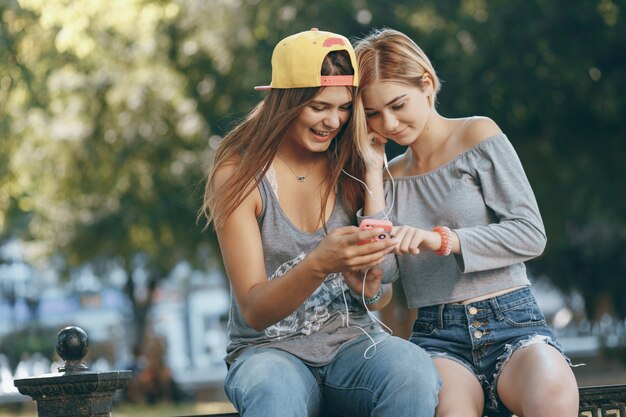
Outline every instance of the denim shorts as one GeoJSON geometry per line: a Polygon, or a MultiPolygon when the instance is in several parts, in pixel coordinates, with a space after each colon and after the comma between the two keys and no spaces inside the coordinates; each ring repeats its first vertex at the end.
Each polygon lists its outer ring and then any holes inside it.
{"type": "Polygon", "coordinates": [[[563,352],[528,286],[496,297],[465,304],[443,304],[419,308],[410,340],[428,352],[432,358],[444,358],[456,361],[471,371],[477,378],[483,387],[486,409],[495,414],[508,412],[497,396],[497,381],[505,363],[516,350],[534,343],[545,343],[554,347],[563,354],[563,352]]]}

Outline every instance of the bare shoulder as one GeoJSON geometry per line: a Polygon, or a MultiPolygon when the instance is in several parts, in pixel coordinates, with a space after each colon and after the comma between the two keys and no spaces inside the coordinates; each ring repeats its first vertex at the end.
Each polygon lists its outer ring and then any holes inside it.
{"type": "MultiPolygon", "coordinates": [[[[215,168],[212,178],[211,177],[213,188],[220,194],[220,189],[226,185],[240,167],[240,156],[234,156],[223,162],[215,168]]],[[[239,205],[239,207],[249,207],[258,215],[262,206],[260,193],[257,188],[255,178],[250,178],[245,184],[241,184],[241,186],[234,185],[237,189],[242,190],[243,195],[245,196],[239,205]]]]}
{"type": "Polygon", "coordinates": [[[495,121],[487,117],[480,116],[476,116],[467,119],[463,124],[459,132],[459,139],[463,144],[465,148],[471,148],[477,145],[486,139],[499,134],[502,134],[502,131],[495,121]]]}
{"type": "Polygon", "coordinates": [[[226,183],[233,175],[240,159],[240,156],[234,156],[223,162],[219,166],[215,167],[212,180],[213,182],[213,186],[218,189],[226,183]]]}
{"type": "MultiPolygon", "coordinates": [[[[406,152],[396,156],[389,162],[389,171],[392,177],[397,177],[404,176],[407,166],[406,152]]],[[[384,176],[385,178],[389,177],[389,173],[384,172],[384,176]]]]}

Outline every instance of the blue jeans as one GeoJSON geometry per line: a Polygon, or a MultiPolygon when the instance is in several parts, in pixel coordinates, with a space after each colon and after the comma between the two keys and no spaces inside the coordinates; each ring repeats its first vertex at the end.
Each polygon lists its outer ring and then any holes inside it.
{"type": "Polygon", "coordinates": [[[224,385],[227,396],[242,416],[249,417],[259,416],[288,417],[318,416],[322,412],[338,416],[433,417],[438,401],[438,394],[441,384],[439,376],[431,359],[423,350],[403,339],[383,333],[373,335],[375,341],[384,340],[367,352],[369,360],[364,357],[365,351],[373,343],[365,335],[341,348],[334,360],[329,364],[315,367],[306,364],[296,357],[281,350],[269,348],[254,348],[247,351],[231,365],[224,385]]]}
{"type": "Polygon", "coordinates": [[[497,396],[497,381],[505,363],[516,350],[534,343],[546,343],[563,352],[529,288],[525,287],[496,297],[466,304],[444,304],[419,308],[417,317],[410,340],[427,351],[434,358],[444,358],[456,361],[471,371],[482,385],[485,396],[486,409],[507,413],[506,409],[497,396]]]}

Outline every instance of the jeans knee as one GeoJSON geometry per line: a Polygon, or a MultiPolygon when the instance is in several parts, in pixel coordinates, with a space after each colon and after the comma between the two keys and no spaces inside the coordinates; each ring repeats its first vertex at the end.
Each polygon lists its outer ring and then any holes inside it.
{"type": "Polygon", "coordinates": [[[430,409],[434,411],[438,403],[438,396],[441,386],[441,379],[433,362],[427,353],[413,344],[400,356],[394,356],[389,358],[387,377],[391,393],[408,406],[412,404],[422,409],[430,409]]]}
{"type": "Polygon", "coordinates": [[[230,400],[241,414],[246,410],[246,415],[259,416],[284,416],[303,415],[303,410],[314,414],[319,407],[315,379],[305,365],[299,360],[286,354],[273,352],[260,352],[244,359],[242,362],[234,364],[227,376],[224,387],[230,400]]]}
{"type": "Polygon", "coordinates": [[[428,354],[420,348],[412,346],[411,350],[403,355],[392,358],[393,362],[391,370],[397,375],[404,375],[407,381],[413,384],[418,385],[438,387],[441,385],[440,377],[434,363],[428,354]]]}
{"type": "Polygon", "coordinates": [[[280,355],[266,355],[261,353],[244,364],[243,368],[239,371],[242,375],[238,379],[245,382],[246,391],[251,390],[270,394],[283,393],[298,391],[298,388],[304,384],[303,375],[307,375],[308,372],[303,365],[288,358],[284,358],[280,355]],[[280,377],[278,373],[280,369],[280,377]]]}

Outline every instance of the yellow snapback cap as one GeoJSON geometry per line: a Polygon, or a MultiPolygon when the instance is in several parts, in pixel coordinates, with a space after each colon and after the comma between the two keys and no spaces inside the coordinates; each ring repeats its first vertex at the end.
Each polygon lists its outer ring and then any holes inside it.
{"type": "Polygon", "coordinates": [[[257,90],[284,89],[329,86],[358,86],[358,72],[354,50],[348,39],[341,35],[312,28],[311,30],[298,33],[287,37],[279,42],[274,49],[272,56],[272,79],[270,85],[254,87],[257,90]],[[322,76],[321,71],[323,62],[328,52],[342,50],[347,52],[350,57],[351,64],[355,75],[340,75],[322,76]]]}

